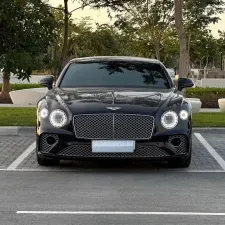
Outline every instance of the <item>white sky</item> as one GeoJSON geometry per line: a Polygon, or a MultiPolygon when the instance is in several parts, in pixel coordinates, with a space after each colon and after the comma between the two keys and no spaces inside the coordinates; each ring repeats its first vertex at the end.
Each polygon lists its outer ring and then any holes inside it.
{"type": "MultiPolygon", "coordinates": [[[[94,21],[92,22],[97,22],[101,24],[104,23],[108,23],[110,22],[110,18],[109,20],[106,9],[96,10],[91,9],[88,7],[87,7],[83,10],[78,10],[73,13],[73,18],[76,19],[82,19],[80,18],[89,16],[94,21]]],[[[212,29],[212,34],[216,37],[218,37],[218,33],[217,32],[220,28],[220,30],[225,31],[225,13],[221,15],[221,20],[216,24],[211,24],[210,27],[211,31],[212,29]]],[[[56,7],[61,4],[63,5],[64,0],[49,0],[49,2],[51,5],[56,7]]],[[[75,4],[74,2],[73,4],[71,0],[69,0],[69,9],[71,10],[80,6],[79,5],[75,0],[75,4]]]]}

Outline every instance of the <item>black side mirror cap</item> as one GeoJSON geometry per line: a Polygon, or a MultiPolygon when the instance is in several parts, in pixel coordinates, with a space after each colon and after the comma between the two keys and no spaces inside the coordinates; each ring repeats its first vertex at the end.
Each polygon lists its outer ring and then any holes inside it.
{"type": "Polygon", "coordinates": [[[48,90],[52,89],[53,88],[53,84],[54,80],[53,76],[46,76],[46,77],[40,80],[39,83],[41,85],[48,88],[48,90]]]}
{"type": "Polygon", "coordinates": [[[187,78],[179,78],[178,81],[178,90],[181,91],[185,88],[190,88],[194,86],[194,84],[192,80],[187,78]]]}

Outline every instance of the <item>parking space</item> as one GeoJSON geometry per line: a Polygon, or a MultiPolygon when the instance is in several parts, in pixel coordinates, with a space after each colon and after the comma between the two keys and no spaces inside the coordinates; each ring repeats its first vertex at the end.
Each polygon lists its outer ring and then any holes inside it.
{"type": "Polygon", "coordinates": [[[202,135],[208,142],[216,151],[225,161],[225,134],[217,133],[211,134],[207,133],[203,133],[202,135]]]}
{"type": "Polygon", "coordinates": [[[189,169],[192,170],[220,170],[221,168],[219,164],[217,162],[201,143],[199,141],[195,135],[193,135],[193,156],[191,165],[189,169]]]}
{"type": "Polygon", "coordinates": [[[32,136],[0,136],[0,167],[1,169],[5,169],[19,157],[24,151],[26,149],[34,142],[34,137],[32,136]]]}
{"type": "MultiPolygon", "coordinates": [[[[66,161],[61,161],[60,166],[48,167],[39,166],[36,161],[35,148],[34,141],[35,143],[35,136],[12,136],[10,137],[0,137],[1,146],[0,147],[0,163],[1,169],[31,170],[42,170],[46,171],[57,170],[74,170],[79,169],[83,170],[88,169],[101,169],[105,167],[104,163],[100,165],[93,162],[66,161]],[[15,160],[16,162],[15,166],[11,166],[15,160]],[[29,149],[32,146],[33,149],[29,149]],[[27,149],[29,153],[26,153],[27,149]]],[[[191,171],[213,171],[222,171],[225,169],[221,165],[216,158],[199,139],[197,135],[193,134],[193,155],[192,162],[190,168],[186,169],[179,169],[178,171],[190,172],[191,171]]],[[[221,157],[221,158],[225,160],[225,150],[223,150],[225,145],[225,134],[205,133],[201,133],[200,135],[221,157]]],[[[124,169],[165,169],[169,170],[164,164],[146,163],[129,163],[125,164],[111,165],[107,164],[106,167],[108,168],[119,169],[123,168],[124,169]]]]}
{"type": "Polygon", "coordinates": [[[224,138],[225,134],[205,133],[193,133],[193,156],[190,168],[186,169],[168,169],[165,164],[147,163],[121,163],[115,164],[73,161],[61,161],[60,166],[50,167],[39,166],[36,161],[34,136],[16,136],[0,137],[0,161],[1,165],[0,182],[0,195],[1,203],[0,207],[1,223],[10,225],[19,224],[29,225],[31,220],[33,224],[63,224],[89,224],[91,220],[93,224],[148,224],[149,219],[153,224],[178,224],[188,225],[196,223],[200,225],[224,224],[225,214],[223,210],[224,200],[224,189],[225,155],[223,150],[225,142],[224,138]]]}

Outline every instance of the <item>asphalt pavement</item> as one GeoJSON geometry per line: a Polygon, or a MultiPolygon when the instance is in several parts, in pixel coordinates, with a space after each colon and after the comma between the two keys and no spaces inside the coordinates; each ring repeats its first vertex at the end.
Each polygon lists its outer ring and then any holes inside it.
{"type": "Polygon", "coordinates": [[[89,162],[63,161],[56,167],[41,167],[37,165],[34,152],[35,137],[31,135],[27,136],[14,136],[0,137],[0,224],[5,225],[60,225],[84,225],[89,224],[98,225],[105,224],[109,225],[120,224],[138,225],[151,224],[162,225],[179,224],[184,225],[193,224],[204,225],[225,224],[225,138],[225,134],[220,131],[218,133],[202,132],[193,134],[193,160],[189,169],[168,169],[165,164],[139,163],[122,163],[110,164],[89,162]]]}

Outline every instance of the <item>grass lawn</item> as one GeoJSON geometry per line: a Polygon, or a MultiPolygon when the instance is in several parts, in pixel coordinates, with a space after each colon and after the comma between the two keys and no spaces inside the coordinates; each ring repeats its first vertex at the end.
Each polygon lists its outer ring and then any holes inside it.
{"type": "MultiPolygon", "coordinates": [[[[34,108],[7,108],[4,107],[0,108],[0,126],[35,126],[35,121],[36,109],[34,108]]],[[[198,113],[200,114],[193,115],[193,126],[196,127],[225,127],[225,113],[198,113]]]]}
{"type": "Polygon", "coordinates": [[[220,112],[218,113],[201,113],[194,115],[193,116],[193,126],[196,127],[225,127],[225,113],[220,112]]]}
{"type": "Polygon", "coordinates": [[[35,126],[35,120],[36,112],[36,108],[11,108],[4,107],[0,108],[0,126],[35,126]]]}

